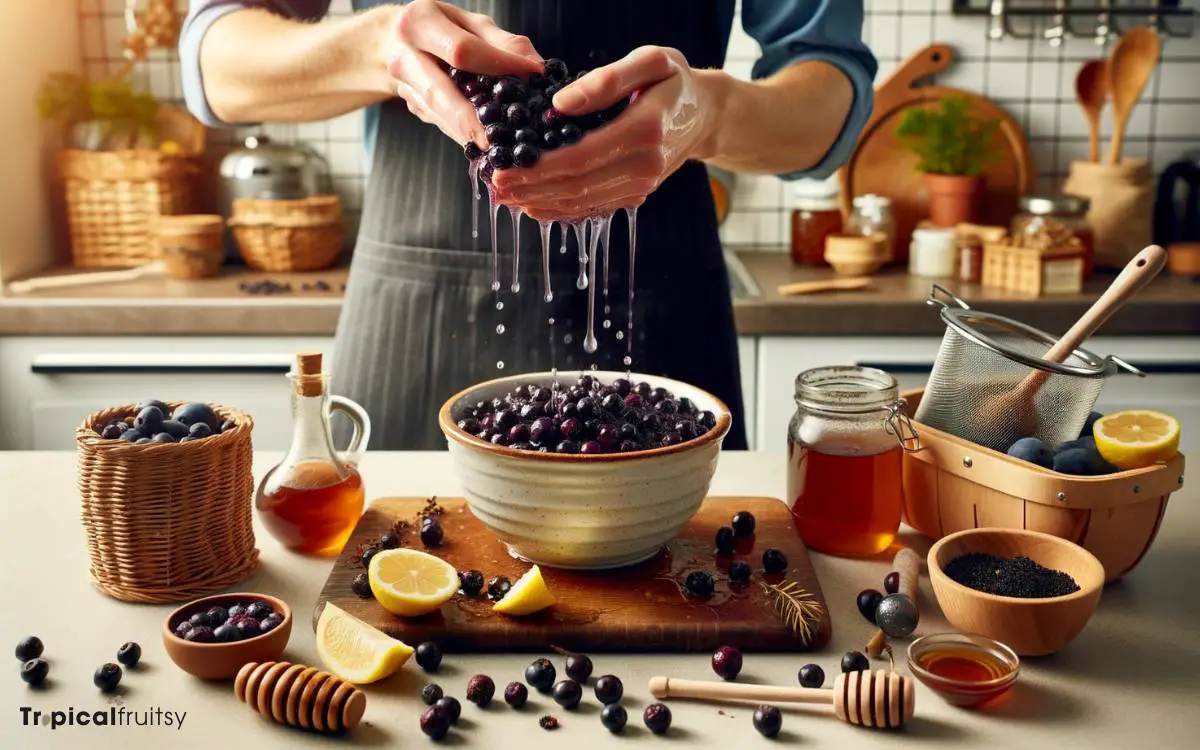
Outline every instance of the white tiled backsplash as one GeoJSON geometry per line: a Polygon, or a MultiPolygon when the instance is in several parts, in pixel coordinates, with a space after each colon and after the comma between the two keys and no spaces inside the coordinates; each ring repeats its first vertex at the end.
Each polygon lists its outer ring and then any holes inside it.
{"type": "MultiPolygon", "coordinates": [[[[900,61],[933,41],[951,43],[958,50],[958,62],[938,81],[945,85],[982,93],[1004,107],[1025,127],[1035,162],[1038,190],[1055,190],[1062,182],[1069,162],[1086,154],[1086,124],[1074,101],[1073,79],[1080,63],[1108,53],[1090,38],[1069,39],[1057,49],[1040,40],[987,40],[987,18],[952,16],[950,0],[867,0],[864,37],[880,61],[879,83],[900,61]]],[[[1161,65],[1132,116],[1124,146],[1125,155],[1148,158],[1157,169],[1200,146],[1200,37],[1166,40],[1161,65]]],[[[739,175],[729,215],[720,232],[727,244],[785,247],[788,240],[791,195],[787,184],[771,176],[739,175]]],[[[364,174],[361,143],[362,121],[358,113],[322,123],[266,127],[266,133],[280,139],[302,139],[328,158],[336,186],[352,219],[361,205],[364,174]]],[[[101,75],[120,66],[120,45],[124,35],[124,0],[78,0],[82,20],[83,56],[88,74],[101,75]]],[[[173,54],[156,51],[141,72],[154,95],[168,101],[179,101],[178,63],[173,54]]],[[[735,24],[725,68],[736,77],[747,78],[759,52],[758,44],[735,24]]],[[[331,0],[332,17],[351,13],[349,0],[331,0]]],[[[242,133],[214,133],[214,143],[234,143],[242,133]]],[[[1103,129],[1106,135],[1112,122],[1106,116],[1103,129]]],[[[176,0],[181,10],[186,10],[187,0],[176,0]]],[[[1198,0],[1185,0],[1185,5],[1195,6],[1198,0]]]]}

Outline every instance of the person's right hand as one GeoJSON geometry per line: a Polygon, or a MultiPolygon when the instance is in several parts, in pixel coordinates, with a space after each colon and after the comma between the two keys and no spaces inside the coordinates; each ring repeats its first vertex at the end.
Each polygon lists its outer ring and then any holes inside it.
{"type": "Polygon", "coordinates": [[[396,81],[397,94],[406,101],[409,110],[423,121],[434,125],[460,145],[470,141],[485,149],[488,145],[474,107],[466,100],[440,65],[439,60],[454,68],[486,75],[525,75],[542,72],[543,62],[528,38],[504,31],[488,16],[463,10],[447,3],[430,0],[416,0],[397,8],[394,33],[385,52],[388,62],[388,72],[396,81]]]}

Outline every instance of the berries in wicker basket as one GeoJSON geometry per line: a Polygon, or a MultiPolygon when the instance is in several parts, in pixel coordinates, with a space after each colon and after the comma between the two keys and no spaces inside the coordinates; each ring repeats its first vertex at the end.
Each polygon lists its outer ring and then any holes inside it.
{"type": "Polygon", "coordinates": [[[136,416],[117,419],[94,425],[94,429],[102,438],[139,444],[187,442],[205,439],[233,428],[236,424],[231,420],[221,420],[207,403],[197,402],[185,403],[172,409],[167,403],[154,399],[143,401],[136,406],[136,416]]]}

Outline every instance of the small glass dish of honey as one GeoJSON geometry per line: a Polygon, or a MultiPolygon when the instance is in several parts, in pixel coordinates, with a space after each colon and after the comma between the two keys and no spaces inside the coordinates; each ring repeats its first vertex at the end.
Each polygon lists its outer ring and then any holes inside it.
{"type": "Polygon", "coordinates": [[[980,635],[952,633],[940,633],[923,636],[911,642],[907,650],[908,665],[913,676],[952,705],[967,707],[979,705],[996,698],[1006,692],[1017,679],[1020,669],[1020,660],[1016,653],[1004,644],[980,635]]]}

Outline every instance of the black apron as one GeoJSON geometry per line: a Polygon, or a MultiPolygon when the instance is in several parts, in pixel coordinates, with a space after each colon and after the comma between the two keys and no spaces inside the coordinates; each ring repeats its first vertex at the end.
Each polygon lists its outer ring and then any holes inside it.
{"type": "MultiPolygon", "coordinates": [[[[602,269],[598,269],[594,328],[600,345],[593,355],[584,351],[588,293],[575,288],[580,266],[573,234],[563,255],[558,229],[551,234],[552,304],[542,301],[541,243],[537,223],[524,218],[520,234],[519,294],[508,290],[513,278],[512,230],[507,209],[499,209],[501,305],[493,288],[486,192],[479,204],[479,238],[472,238],[471,189],[461,148],[434,127],[421,122],[398,99],[381,104],[371,175],[365,193],[362,220],[336,336],[332,391],[361,403],[372,419],[372,450],[438,450],[446,445],[437,423],[437,409],[455,392],[490,378],[556,368],[568,378],[585,369],[624,370],[627,310],[628,225],[623,211],[614,216],[610,232],[609,313],[604,312],[602,269]]],[[[722,399],[733,412],[733,427],[723,445],[731,450],[747,448],[731,294],[706,170],[701,163],[688,162],[664,182],[638,210],[632,369],[692,383],[722,399]]],[[[457,4],[490,14],[502,28],[529,36],[540,55],[565,59],[572,73],[613,62],[642,44],[679,48],[694,68],[720,68],[725,56],[714,0],[615,0],[601,2],[570,0],[470,1],[457,4]]]]}

